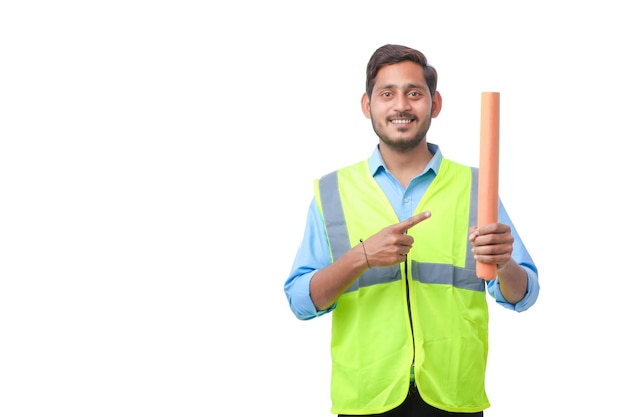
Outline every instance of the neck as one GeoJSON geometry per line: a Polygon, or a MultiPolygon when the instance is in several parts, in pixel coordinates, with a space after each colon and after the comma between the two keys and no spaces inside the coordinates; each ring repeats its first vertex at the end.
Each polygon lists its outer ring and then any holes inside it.
{"type": "Polygon", "coordinates": [[[383,159],[387,168],[400,182],[406,188],[411,180],[418,175],[422,173],[426,166],[434,156],[430,153],[425,137],[416,148],[405,150],[399,150],[388,146],[381,141],[379,148],[383,159]]]}

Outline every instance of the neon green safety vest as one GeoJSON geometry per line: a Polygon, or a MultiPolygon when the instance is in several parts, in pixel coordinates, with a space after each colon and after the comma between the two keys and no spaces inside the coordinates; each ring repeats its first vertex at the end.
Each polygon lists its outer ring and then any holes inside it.
{"type": "MultiPolygon", "coordinates": [[[[476,224],[477,170],[443,159],[439,172],[417,207],[416,212],[430,211],[433,216],[408,230],[415,240],[406,262],[390,267],[375,267],[364,272],[338,300],[332,315],[332,337],[331,341],[332,373],[331,386],[332,414],[378,414],[399,406],[406,397],[414,364],[415,383],[425,401],[435,407],[451,412],[477,412],[489,407],[484,385],[488,347],[488,311],[484,281],[476,277],[475,264],[468,238],[469,225],[476,224]]],[[[366,160],[324,176],[315,182],[315,197],[323,216],[329,240],[332,259],[337,259],[352,247],[384,228],[399,221],[391,205],[371,174],[366,160]]]]}

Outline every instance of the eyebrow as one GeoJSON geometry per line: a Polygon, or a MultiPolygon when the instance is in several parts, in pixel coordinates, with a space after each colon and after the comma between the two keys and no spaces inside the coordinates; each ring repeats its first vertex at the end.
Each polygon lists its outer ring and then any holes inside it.
{"type": "MultiPolygon", "coordinates": [[[[422,84],[416,84],[410,83],[405,86],[402,87],[404,89],[416,89],[427,90],[426,86],[422,84]]],[[[386,84],[381,86],[380,85],[379,89],[398,89],[401,87],[399,86],[395,84],[386,84]]]]}

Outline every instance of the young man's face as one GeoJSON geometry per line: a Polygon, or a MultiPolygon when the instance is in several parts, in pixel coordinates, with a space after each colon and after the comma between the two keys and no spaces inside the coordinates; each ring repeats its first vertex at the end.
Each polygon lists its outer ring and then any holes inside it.
{"type": "Polygon", "coordinates": [[[432,98],[424,78],[422,67],[415,63],[408,61],[385,66],[378,71],[370,100],[365,94],[362,101],[362,109],[365,116],[371,119],[374,130],[381,140],[390,147],[399,150],[413,149],[423,141],[430,126],[431,118],[437,116],[441,108],[441,99],[438,93],[432,98]]]}

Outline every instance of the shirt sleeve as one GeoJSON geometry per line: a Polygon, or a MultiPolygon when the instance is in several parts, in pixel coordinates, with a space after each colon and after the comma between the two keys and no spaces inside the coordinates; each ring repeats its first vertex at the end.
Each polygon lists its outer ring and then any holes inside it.
{"type": "Polygon", "coordinates": [[[499,209],[498,213],[499,221],[510,226],[514,241],[512,257],[527,273],[528,281],[528,286],[526,295],[519,302],[514,305],[509,303],[502,294],[498,277],[497,279],[488,281],[487,288],[490,295],[493,296],[497,304],[509,309],[519,312],[525,311],[535,304],[538,297],[540,288],[538,280],[538,270],[523,242],[501,202],[499,202],[499,209]]]}
{"type": "Polygon", "coordinates": [[[326,310],[318,311],[313,302],[310,295],[310,283],[312,278],[317,271],[327,266],[331,263],[329,247],[325,228],[321,214],[314,199],[313,199],[309,207],[303,239],[298,249],[289,275],[283,287],[288,300],[290,308],[297,318],[301,320],[308,320],[328,313],[335,309],[336,303],[326,310]]]}

